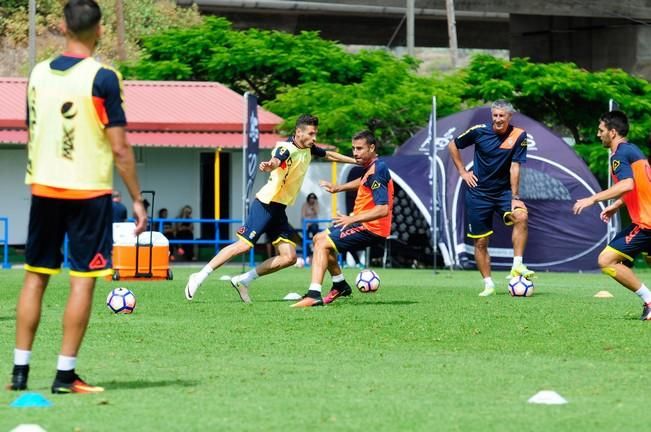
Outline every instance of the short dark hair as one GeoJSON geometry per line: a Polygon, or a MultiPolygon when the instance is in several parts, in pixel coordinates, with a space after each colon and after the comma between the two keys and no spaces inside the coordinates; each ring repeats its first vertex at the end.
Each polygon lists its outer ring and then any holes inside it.
{"type": "Polygon", "coordinates": [[[296,129],[301,128],[301,129],[305,127],[306,126],[313,126],[318,127],[319,121],[318,117],[310,115],[311,114],[304,114],[298,117],[295,125],[296,129]]]}
{"type": "Polygon", "coordinates": [[[379,146],[377,140],[375,136],[372,132],[368,130],[364,130],[355,134],[352,139],[353,141],[358,140],[365,140],[367,144],[376,146],[376,150],[377,150],[379,146]]]}
{"type": "Polygon", "coordinates": [[[609,130],[613,129],[622,137],[627,137],[629,130],[629,123],[626,114],[621,111],[614,110],[616,111],[611,111],[604,114],[600,117],[600,121],[604,123],[605,127],[609,130]]]}
{"type": "Polygon", "coordinates": [[[93,29],[100,23],[102,15],[99,5],[93,0],[70,0],[64,7],[64,15],[66,24],[68,31],[75,35],[81,35],[93,29]]]}

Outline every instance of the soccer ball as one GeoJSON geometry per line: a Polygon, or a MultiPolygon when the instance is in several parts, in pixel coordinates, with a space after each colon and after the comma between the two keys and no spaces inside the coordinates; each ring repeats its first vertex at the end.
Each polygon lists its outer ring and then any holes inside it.
{"type": "Polygon", "coordinates": [[[305,264],[305,262],[303,258],[301,257],[297,257],[296,261],[294,265],[297,268],[303,268],[305,264]]]}
{"type": "Polygon", "coordinates": [[[380,285],[380,279],[378,275],[374,271],[367,269],[363,270],[357,275],[355,283],[356,287],[363,293],[371,293],[375,292],[379,289],[380,285]]]}
{"type": "Polygon", "coordinates": [[[534,285],[532,281],[522,276],[515,276],[510,279],[508,287],[509,293],[514,297],[528,297],[533,295],[534,289],[534,285]]]}
{"type": "Polygon", "coordinates": [[[120,287],[110,291],[107,297],[107,306],[114,314],[131,314],[134,310],[136,306],[136,298],[132,291],[126,288],[120,287]]]}

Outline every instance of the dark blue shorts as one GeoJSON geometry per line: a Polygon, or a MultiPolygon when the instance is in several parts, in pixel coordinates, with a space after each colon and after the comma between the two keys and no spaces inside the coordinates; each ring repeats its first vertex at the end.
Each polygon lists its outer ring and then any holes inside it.
{"type": "Polygon", "coordinates": [[[295,231],[288,221],[285,210],[287,205],[273,202],[267,204],[263,203],[256,198],[251,205],[246,223],[238,229],[237,236],[252,247],[253,247],[263,233],[265,232],[274,245],[282,241],[297,246],[291,239],[295,231]]]}
{"type": "Polygon", "coordinates": [[[36,273],[53,274],[60,272],[60,267],[63,260],[62,249],[65,233],[70,241],[68,246],[71,275],[86,277],[100,277],[112,274],[112,203],[111,194],[95,198],[75,200],[32,196],[25,261],[25,269],[36,273]]]}
{"type": "Polygon", "coordinates": [[[473,238],[480,238],[490,236],[493,232],[493,213],[497,212],[508,227],[514,223],[509,219],[512,213],[511,204],[512,195],[510,190],[505,191],[497,197],[488,197],[475,195],[470,190],[465,193],[465,199],[468,237],[473,238]]]}
{"type": "Polygon", "coordinates": [[[641,252],[648,252],[651,248],[651,230],[641,228],[635,224],[631,224],[622,231],[618,233],[608,245],[607,248],[612,250],[627,260],[626,264],[632,264],[636,256],[641,252]]]}
{"type": "Polygon", "coordinates": [[[352,251],[375,246],[384,247],[385,238],[369,231],[361,223],[358,223],[347,226],[343,231],[340,227],[327,229],[329,239],[334,246],[336,252],[345,251],[352,251]]]}

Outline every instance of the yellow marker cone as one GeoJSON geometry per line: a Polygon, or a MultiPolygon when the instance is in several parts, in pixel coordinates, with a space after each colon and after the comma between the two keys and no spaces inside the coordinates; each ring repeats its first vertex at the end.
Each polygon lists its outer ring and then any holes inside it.
{"type": "Polygon", "coordinates": [[[614,296],[608,291],[603,290],[598,292],[593,296],[596,298],[613,298],[614,296]]]}

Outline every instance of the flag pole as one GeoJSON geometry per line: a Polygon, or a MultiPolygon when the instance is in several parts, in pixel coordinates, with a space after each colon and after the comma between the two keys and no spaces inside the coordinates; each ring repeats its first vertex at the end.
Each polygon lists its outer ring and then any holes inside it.
{"type": "Polygon", "coordinates": [[[432,211],[431,215],[432,241],[433,267],[433,273],[436,274],[437,265],[436,264],[436,255],[438,240],[437,207],[438,203],[438,192],[436,152],[436,140],[437,134],[436,115],[437,117],[436,108],[436,96],[432,96],[432,111],[430,121],[430,149],[431,165],[432,187],[432,211]]]}
{"type": "MultiPolygon", "coordinates": [[[[243,96],[243,128],[242,159],[242,226],[245,226],[246,221],[247,181],[247,160],[248,126],[248,97],[249,93],[245,92],[243,96]]],[[[242,272],[244,272],[246,265],[246,255],[242,253],[241,263],[242,261],[242,272]]]]}

